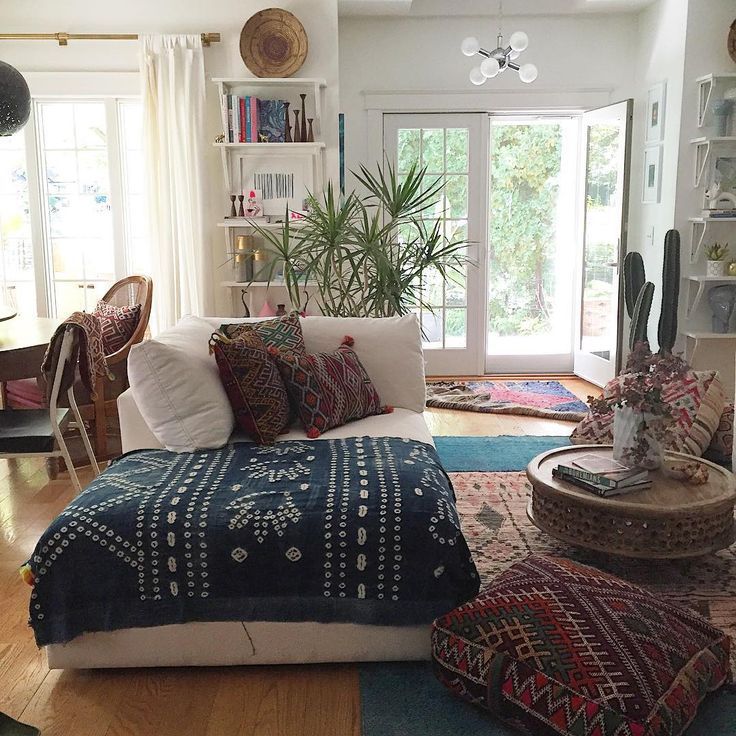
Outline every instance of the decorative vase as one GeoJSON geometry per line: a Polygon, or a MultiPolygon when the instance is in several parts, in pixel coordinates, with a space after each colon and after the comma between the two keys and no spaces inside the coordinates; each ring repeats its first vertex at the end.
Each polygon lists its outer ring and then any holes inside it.
{"type": "Polygon", "coordinates": [[[267,300],[266,300],[258,314],[259,317],[276,317],[276,312],[267,300]]]}
{"type": "Polygon", "coordinates": [[[711,260],[707,260],[706,265],[706,275],[712,277],[721,277],[725,274],[726,262],[719,260],[715,261],[711,260]]]}
{"type": "Polygon", "coordinates": [[[285,306],[285,304],[277,304],[276,315],[277,316],[283,316],[287,314],[285,306]]]}
{"type": "Polygon", "coordinates": [[[716,122],[716,135],[720,137],[728,136],[730,127],[730,118],[733,107],[733,102],[730,100],[722,99],[713,103],[713,111],[716,122]]]}
{"type": "Polygon", "coordinates": [[[284,102],[285,116],[284,142],[293,142],[291,131],[290,120],[290,116],[289,112],[290,102],[286,101],[284,102]]]}
{"type": "Polygon", "coordinates": [[[295,121],[294,125],[293,142],[301,142],[300,133],[300,123],[299,118],[300,110],[294,110],[294,115],[295,121]]]}
{"type": "Polygon", "coordinates": [[[631,468],[637,467],[652,470],[657,469],[662,465],[663,457],[663,449],[657,435],[657,423],[663,421],[661,417],[637,411],[629,407],[615,407],[614,412],[613,437],[613,459],[631,468]]]}
{"type": "Polygon", "coordinates": [[[736,261],[734,261],[728,264],[728,275],[731,276],[736,276],[736,261]]]}
{"type": "Polygon", "coordinates": [[[310,142],[315,142],[313,126],[314,119],[309,117],[308,122],[308,128],[307,141],[310,142]]]}
{"type": "Polygon", "coordinates": [[[305,106],[306,94],[301,92],[300,96],[301,100],[301,118],[300,139],[302,142],[306,142],[308,138],[307,127],[306,111],[305,106]]]}

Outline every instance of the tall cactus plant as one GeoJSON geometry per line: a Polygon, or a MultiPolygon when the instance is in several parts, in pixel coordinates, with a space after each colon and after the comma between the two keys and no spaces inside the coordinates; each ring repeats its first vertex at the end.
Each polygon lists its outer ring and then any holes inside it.
{"type": "Polygon", "coordinates": [[[658,328],[658,340],[660,348],[660,354],[667,355],[671,354],[677,337],[680,276],[680,233],[674,229],[667,232],[665,238],[662,281],[662,306],[658,328]]]}
{"type": "MultiPolygon", "coordinates": [[[[669,230],[665,236],[662,284],[662,302],[658,330],[659,352],[663,355],[671,354],[677,336],[680,275],[680,236],[678,230],[669,230]]],[[[635,251],[627,254],[624,260],[624,294],[628,316],[631,320],[629,345],[632,350],[637,342],[648,342],[648,324],[655,285],[647,281],[642,256],[635,251]]]]}

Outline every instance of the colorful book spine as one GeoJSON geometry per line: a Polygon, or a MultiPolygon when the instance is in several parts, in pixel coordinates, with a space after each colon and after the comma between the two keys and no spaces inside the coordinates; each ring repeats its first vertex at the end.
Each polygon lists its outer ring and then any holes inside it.
{"type": "Polygon", "coordinates": [[[255,97],[250,97],[250,103],[249,116],[251,128],[251,142],[260,142],[258,133],[259,133],[258,117],[259,99],[255,97]]]}
{"type": "Polygon", "coordinates": [[[251,142],[251,130],[249,110],[250,104],[250,96],[246,96],[243,100],[244,124],[244,142],[251,142]]]}
{"type": "Polygon", "coordinates": [[[231,97],[232,102],[233,118],[233,142],[239,142],[240,117],[240,113],[238,100],[237,96],[233,95],[231,97]]]}
{"type": "Polygon", "coordinates": [[[228,136],[227,140],[231,143],[234,142],[233,131],[234,131],[233,122],[232,95],[225,95],[226,113],[227,136],[228,136]]]}
{"type": "Polygon", "coordinates": [[[240,115],[239,140],[241,143],[249,141],[246,133],[247,129],[247,110],[246,106],[247,102],[247,98],[240,97],[238,98],[240,115]]]}

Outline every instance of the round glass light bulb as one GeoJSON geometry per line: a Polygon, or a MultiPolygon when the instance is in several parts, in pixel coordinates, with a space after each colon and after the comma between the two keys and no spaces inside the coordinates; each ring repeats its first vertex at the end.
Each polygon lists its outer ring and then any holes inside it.
{"type": "Polygon", "coordinates": [[[521,66],[519,72],[519,76],[522,82],[527,83],[532,83],[537,79],[538,75],[538,70],[535,65],[530,63],[531,64],[525,64],[521,66]]]}
{"type": "Polygon", "coordinates": [[[500,66],[498,60],[494,58],[487,58],[480,64],[480,70],[484,77],[489,78],[495,77],[500,72],[500,66]]]}
{"type": "Polygon", "coordinates": [[[470,72],[469,76],[470,80],[474,85],[479,86],[485,83],[486,78],[479,67],[474,67],[470,72]]]}
{"type": "Polygon", "coordinates": [[[521,54],[521,52],[512,50],[508,55],[510,60],[513,61],[517,59],[521,54]]]}
{"type": "Polygon", "coordinates": [[[477,38],[473,37],[467,37],[462,41],[461,46],[461,50],[463,54],[469,57],[473,56],[478,52],[480,48],[480,44],[477,38]]]}
{"type": "Polygon", "coordinates": [[[509,44],[512,50],[519,52],[522,52],[527,49],[529,42],[527,34],[521,31],[517,31],[512,34],[509,40],[509,44]]]}

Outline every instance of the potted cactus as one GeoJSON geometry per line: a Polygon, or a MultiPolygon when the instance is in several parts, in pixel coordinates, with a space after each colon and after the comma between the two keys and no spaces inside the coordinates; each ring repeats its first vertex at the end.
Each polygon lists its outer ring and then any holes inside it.
{"type": "Polygon", "coordinates": [[[715,242],[705,250],[707,260],[706,269],[706,275],[710,277],[721,277],[725,275],[726,271],[726,259],[728,255],[728,244],[723,244],[715,242]]]}
{"type": "Polygon", "coordinates": [[[624,464],[654,469],[662,463],[662,450],[673,422],[671,409],[662,398],[662,388],[665,383],[685,373],[687,367],[682,359],[672,354],[676,339],[680,276],[680,237],[678,231],[670,229],[665,238],[662,283],[662,302],[658,330],[659,351],[655,356],[651,352],[648,339],[648,324],[655,288],[653,283],[647,282],[642,256],[636,252],[628,253],[624,260],[624,294],[627,311],[631,321],[629,345],[631,353],[623,376],[619,378],[619,389],[607,398],[597,400],[591,407],[594,413],[604,410],[601,401],[614,410],[614,458],[624,464]]]}

